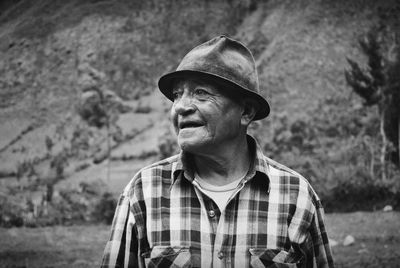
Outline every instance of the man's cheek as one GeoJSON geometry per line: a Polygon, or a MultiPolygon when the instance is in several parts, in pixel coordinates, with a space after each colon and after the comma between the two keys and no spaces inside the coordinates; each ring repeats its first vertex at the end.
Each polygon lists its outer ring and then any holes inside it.
{"type": "Polygon", "coordinates": [[[177,134],[179,129],[178,126],[178,120],[176,114],[176,112],[175,114],[172,110],[170,114],[170,119],[172,123],[174,129],[177,134]]]}

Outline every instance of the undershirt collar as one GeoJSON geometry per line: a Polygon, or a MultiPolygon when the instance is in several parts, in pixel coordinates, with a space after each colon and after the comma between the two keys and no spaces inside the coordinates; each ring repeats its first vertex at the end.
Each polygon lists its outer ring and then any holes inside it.
{"type": "Polygon", "coordinates": [[[239,183],[243,180],[245,176],[242,177],[230,183],[223,185],[219,186],[211,184],[203,179],[196,173],[195,172],[195,177],[193,182],[198,185],[199,190],[213,200],[217,205],[221,212],[224,210],[226,206],[229,199],[238,187],[239,183]]]}
{"type": "Polygon", "coordinates": [[[235,189],[240,182],[246,175],[244,175],[238,179],[233,181],[229,183],[224,185],[220,185],[220,186],[212,184],[205,180],[200,177],[196,171],[195,175],[195,179],[201,188],[208,191],[215,192],[222,192],[231,191],[235,189]]]}

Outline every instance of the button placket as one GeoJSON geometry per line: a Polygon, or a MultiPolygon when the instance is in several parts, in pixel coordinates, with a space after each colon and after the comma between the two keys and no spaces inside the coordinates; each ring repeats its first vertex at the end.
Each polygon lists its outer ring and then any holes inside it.
{"type": "Polygon", "coordinates": [[[237,188],[236,189],[232,194],[228,200],[227,203],[227,207],[229,204],[236,196],[245,186],[248,181],[248,179],[244,179],[243,181],[239,183],[237,188]]]}

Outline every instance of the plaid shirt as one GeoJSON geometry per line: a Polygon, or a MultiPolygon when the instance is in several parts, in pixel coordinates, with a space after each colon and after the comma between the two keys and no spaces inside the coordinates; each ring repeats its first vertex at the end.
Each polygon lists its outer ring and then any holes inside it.
{"type": "Polygon", "coordinates": [[[111,237],[106,246],[103,257],[102,267],[286,267],[334,267],[323,219],[323,210],[320,200],[310,185],[302,176],[286,167],[264,156],[254,139],[248,136],[248,141],[254,156],[252,167],[230,198],[224,211],[220,211],[214,201],[202,193],[194,180],[190,156],[182,153],[154,164],[139,171],[126,187],[119,200],[112,226],[111,237]]]}

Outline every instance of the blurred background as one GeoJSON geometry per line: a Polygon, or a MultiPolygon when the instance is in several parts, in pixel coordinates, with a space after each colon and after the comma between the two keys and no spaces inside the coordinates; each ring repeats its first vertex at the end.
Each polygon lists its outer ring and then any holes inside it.
{"type": "Polygon", "coordinates": [[[267,119],[252,124],[251,131],[268,156],[298,171],[309,180],[321,198],[327,214],[327,227],[338,267],[398,267],[400,263],[399,209],[400,205],[399,135],[400,125],[400,1],[346,0],[243,0],[146,0],[2,0],[0,4],[0,233],[0,267],[98,267],[108,235],[118,196],[139,168],[178,152],[168,116],[170,104],[157,90],[157,81],[160,76],[175,69],[180,59],[193,47],[217,35],[225,34],[241,41],[251,49],[256,60],[262,93],[270,102],[272,111],[267,119]]]}

